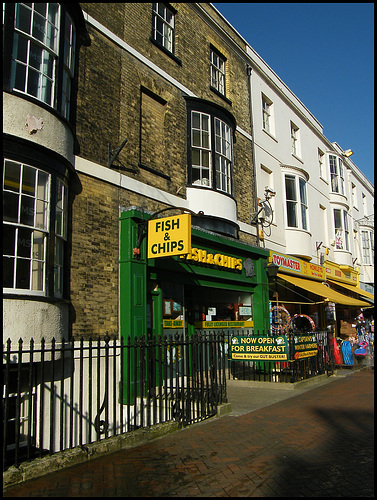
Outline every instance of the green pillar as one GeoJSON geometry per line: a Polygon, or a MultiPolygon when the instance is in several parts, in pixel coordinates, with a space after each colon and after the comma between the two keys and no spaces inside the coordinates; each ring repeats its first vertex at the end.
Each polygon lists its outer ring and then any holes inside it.
{"type": "Polygon", "coordinates": [[[264,331],[266,335],[269,331],[270,326],[269,321],[269,303],[268,282],[268,278],[266,269],[267,261],[265,258],[260,258],[255,261],[255,265],[254,269],[256,274],[258,284],[254,291],[254,330],[256,334],[259,330],[260,335],[264,331]]]}
{"type": "MultiPolygon", "coordinates": [[[[140,257],[135,257],[133,251],[137,246],[139,231],[139,223],[143,221],[143,213],[137,210],[131,209],[121,213],[120,220],[120,257],[119,266],[120,281],[119,285],[120,289],[120,295],[119,299],[120,307],[120,334],[123,340],[124,345],[127,345],[129,337],[132,342],[135,337],[145,336],[147,332],[146,317],[147,319],[147,270],[146,247],[146,237],[143,238],[140,247],[140,257]]],[[[120,387],[121,394],[120,401],[127,404],[127,386],[130,385],[130,391],[129,395],[131,402],[135,394],[135,386],[137,394],[137,378],[134,377],[134,372],[135,366],[133,349],[130,358],[130,363],[127,363],[126,348],[124,351],[124,368],[123,379],[124,387],[120,387]]],[[[136,359],[136,366],[138,370],[138,359],[136,359]]]]}

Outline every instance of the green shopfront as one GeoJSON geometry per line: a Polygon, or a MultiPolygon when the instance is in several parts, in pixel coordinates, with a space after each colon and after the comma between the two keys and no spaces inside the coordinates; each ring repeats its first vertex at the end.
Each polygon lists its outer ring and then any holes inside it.
{"type": "Polygon", "coordinates": [[[148,334],[156,336],[177,333],[184,335],[191,335],[199,331],[232,331],[237,335],[244,335],[252,332],[269,332],[269,313],[268,280],[266,269],[269,252],[242,242],[194,227],[191,230],[191,251],[183,255],[147,259],[147,237],[145,232],[146,220],[152,216],[135,207],[121,211],[120,222],[120,330],[123,339],[148,334]]]}

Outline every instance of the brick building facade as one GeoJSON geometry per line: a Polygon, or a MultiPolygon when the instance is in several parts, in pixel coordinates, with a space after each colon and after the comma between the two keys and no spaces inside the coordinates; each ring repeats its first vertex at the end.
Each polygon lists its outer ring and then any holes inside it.
{"type": "MultiPolygon", "coordinates": [[[[248,224],[255,206],[250,131],[249,93],[246,60],[230,44],[221,31],[226,28],[221,17],[208,5],[199,8],[193,4],[170,4],[169,10],[174,16],[174,49],[172,54],[153,39],[152,30],[153,9],[151,4],[83,4],[82,7],[87,23],[91,44],[80,51],[76,131],[79,148],[78,159],[92,162],[95,173],[88,168],[84,174],[77,165],[78,185],[72,197],[72,227],[70,261],[70,289],[73,335],[117,335],[119,327],[119,281],[118,270],[119,248],[119,207],[137,206],[152,213],[168,206],[190,207],[187,202],[188,170],[188,117],[187,98],[231,114],[236,124],[234,132],[232,199],[236,207],[237,220],[248,224]],[[210,50],[215,50],[225,62],[225,89],[223,94],[211,85],[210,76],[210,50]],[[127,142],[109,168],[109,149],[115,150],[125,139],[127,142]],[[131,190],[126,187],[125,176],[142,184],[131,190]],[[164,193],[168,193],[173,201],[162,203],[164,193]],[[158,191],[157,199],[148,195],[153,189],[158,191]],[[224,26],[216,30],[214,22],[224,26]]],[[[236,239],[252,245],[256,242],[255,235],[236,230],[236,239]]],[[[232,32],[234,43],[244,50],[244,42],[232,32]]],[[[216,203],[221,205],[222,197],[229,204],[229,194],[220,194],[216,203]]],[[[199,188],[204,200],[206,195],[204,188],[199,188]]],[[[207,213],[205,202],[201,210],[207,213]]],[[[216,216],[216,210],[209,215],[216,216]]]]}

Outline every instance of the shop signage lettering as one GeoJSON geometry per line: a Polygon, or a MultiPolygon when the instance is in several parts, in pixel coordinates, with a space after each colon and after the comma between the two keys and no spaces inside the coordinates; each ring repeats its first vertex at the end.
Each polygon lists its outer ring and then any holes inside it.
{"type": "Polygon", "coordinates": [[[283,269],[290,271],[295,274],[299,274],[315,278],[325,279],[325,268],[322,266],[307,262],[300,259],[295,259],[289,256],[284,255],[273,252],[270,252],[270,261],[277,265],[283,269]]]}
{"type": "Polygon", "coordinates": [[[199,322],[195,322],[195,327],[198,328],[242,328],[251,327],[255,326],[253,321],[197,321],[199,322]]]}
{"type": "Polygon", "coordinates": [[[196,248],[192,248],[190,253],[185,256],[180,257],[195,262],[209,264],[214,265],[228,269],[233,269],[237,270],[242,271],[243,265],[242,259],[229,256],[218,253],[215,254],[209,253],[205,250],[196,248]]]}
{"type": "Polygon", "coordinates": [[[301,272],[301,269],[300,262],[296,260],[286,257],[275,254],[272,255],[273,261],[273,263],[279,266],[279,267],[283,267],[289,269],[290,269],[301,272]]]}
{"type": "Polygon", "coordinates": [[[318,351],[318,346],[317,339],[315,335],[311,335],[307,336],[294,336],[294,359],[296,360],[316,356],[318,351]]]}
{"type": "Polygon", "coordinates": [[[230,350],[230,359],[234,360],[255,361],[288,361],[288,341],[286,336],[269,337],[263,336],[236,336],[231,339],[230,350]]]}
{"type": "Polygon", "coordinates": [[[162,218],[148,221],[148,258],[152,258],[163,257],[186,254],[191,252],[191,214],[181,214],[183,215],[172,217],[162,218]]]}

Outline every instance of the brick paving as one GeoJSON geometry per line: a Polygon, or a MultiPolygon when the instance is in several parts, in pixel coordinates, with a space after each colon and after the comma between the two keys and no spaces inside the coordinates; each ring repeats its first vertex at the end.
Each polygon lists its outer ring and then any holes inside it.
{"type": "Polygon", "coordinates": [[[231,415],[197,424],[132,449],[120,451],[10,488],[4,492],[4,496],[60,496],[64,497],[81,496],[133,497],[150,496],[181,497],[195,496],[202,497],[343,497],[347,496],[374,497],[374,371],[362,370],[285,400],[240,416],[231,415]]]}

